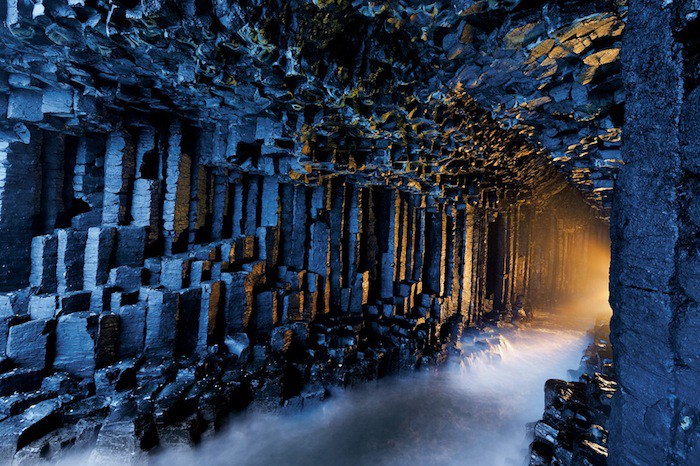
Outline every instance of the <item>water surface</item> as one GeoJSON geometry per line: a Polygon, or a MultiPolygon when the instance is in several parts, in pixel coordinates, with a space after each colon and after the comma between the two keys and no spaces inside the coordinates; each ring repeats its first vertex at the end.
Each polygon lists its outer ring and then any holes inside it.
{"type": "Polygon", "coordinates": [[[513,333],[501,347],[502,359],[497,365],[482,359],[466,370],[454,369],[446,372],[413,374],[387,380],[339,394],[316,408],[294,415],[248,414],[232,420],[227,429],[195,450],[165,452],[156,457],[156,464],[167,466],[199,464],[208,465],[471,465],[485,466],[522,465],[527,455],[526,423],[541,419],[544,404],[543,384],[549,378],[566,378],[567,370],[577,367],[589,339],[584,331],[564,324],[556,316],[539,316],[533,327],[513,333]]]}

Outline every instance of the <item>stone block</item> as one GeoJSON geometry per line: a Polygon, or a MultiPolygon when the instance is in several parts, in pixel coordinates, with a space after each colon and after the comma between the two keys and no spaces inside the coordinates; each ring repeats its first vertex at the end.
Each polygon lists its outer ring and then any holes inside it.
{"type": "Polygon", "coordinates": [[[320,277],[318,274],[310,273],[308,275],[307,273],[306,289],[310,292],[319,292],[321,287],[320,282],[320,277]]]}
{"type": "Polygon", "coordinates": [[[306,276],[306,272],[304,271],[299,272],[294,270],[290,270],[285,266],[281,266],[277,268],[277,273],[278,279],[285,289],[289,289],[291,291],[299,291],[303,289],[305,281],[306,276]]]}
{"type": "Polygon", "coordinates": [[[243,213],[242,224],[243,234],[250,236],[255,234],[255,231],[258,226],[260,206],[259,204],[260,200],[260,176],[249,176],[244,179],[244,191],[245,199],[243,203],[243,213]]]}
{"type": "Polygon", "coordinates": [[[219,172],[218,174],[215,169],[213,180],[213,187],[211,211],[212,215],[211,230],[211,240],[221,240],[223,234],[223,230],[225,211],[230,202],[229,187],[226,175],[219,172]]]}
{"type": "Polygon", "coordinates": [[[148,285],[156,286],[160,283],[161,269],[161,265],[162,257],[152,257],[144,259],[144,267],[146,271],[147,276],[145,279],[148,285]]]}
{"type": "Polygon", "coordinates": [[[257,262],[247,263],[242,266],[242,270],[248,273],[248,280],[253,287],[259,288],[267,286],[267,279],[268,275],[265,261],[255,261],[257,262]]]}
{"type": "Polygon", "coordinates": [[[9,96],[7,112],[7,118],[33,122],[40,121],[43,119],[42,106],[43,100],[41,92],[35,90],[23,89],[13,89],[9,96]]]}
{"type": "Polygon", "coordinates": [[[225,284],[221,281],[216,281],[212,282],[206,282],[201,284],[202,295],[201,296],[201,305],[199,317],[198,332],[196,351],[200,354],[204,354],[208,346],[221,342],[224,334],[225,329],[224,314],[223,310],[225,294],[225,284]]]}
{"type": "Polygon", "coordinates": [[[208,257],[205,259],[215,262],[220,262],[224,260],[228,260],[230,257],[231,250],[233,246],[234,240],[228,239],[214,245],[215,246],[207,249],[209,250],[208,257]]]}
{"type": "Polygon", "coordinates": [[[196,349],[199,336],[199,325],[201,309],[202,295],[202,289],[198,286],[180,291],[180,305],[177,320],[176,355],[187,356],[192,354],[196,349]]]}
{"type": "Polygon", "coordinates": [[[55,292],[57,287],[56,272],[57,263],[58,243],[56,235],[43,235],[32,238],[31,247],[31,255],[30,286],[41,293],[46,293],[55,292]]]}
{"type": "Polygon", "coordinates": [[[260,225],[263,227],[277,227],[279,216],[278,212],[279,208],[279,182],[273,177],[264,177],[262,187],[261,204],[260,225]]]}
{"type": "Polygon", "coordinates": [[[30,407],[22,414],[8,418],[0,423],[0,458],[9,464],[15,453],[35,441],[47,435],[61,426],[61,421],[59,409],[62,404],[56,398],[40,402],[30,407]]]}
{"type": "Polygon", "coordinates": [[[0,315],[19,314],[24,314],[28,312],[28,308],[30,297],[34,295],[29,288],[5,293],[0,293],[0,315]]]}
{"type": "Polygon", "coordinates": [[[249,320],[252,310],[252,287],[247,280],[248,276],[247,272],[237,272],[233,273],[221,273],[221,279],[225,286],[225,297],[224,310],[226,330],[226,334],[231,334],[242,331],[249,320]]]}
{"type": "Polygon", "coordinates": [[[109,306],[105,310],[119,309],[122,305],[126,304],[123,299],[123,293],[120,291],[112,289],[109,295],[109,300],[108,302],[109,306]]]}
{"type": "Polygon", "coordinates": [[[51,352],[53,348],[50,345],[55,325],[51,320],[33,320],[28,322],[11,326],[9,329],[6,354],[16,365],[23,368],[40,369],[44,369],[50,361],[51,352]]]}
{"type": "Polygon", "coordinates": [[[352,284],[352,288],[350,294],[349,308],[348,309],[349,313],[362,314],[363,305],[367,304],[368,300],[368,279],[367,281],[367,285],[365,285],[365,274],[356,274],[355,279],[352,284]]]}
{"type": "Polygon", "coordinates": [[[108,285],[125,292],[130,293],[138,291],[142,284],[143,268],[139,267],[122,266],[111,269],[110,272],[108,285]]]}
{"type": "Polygon", "coordinates": [[[393,284],[395,259],[393,252],[381,254],[381,264],[380,287],[380,297],[384,299],[392,298],[393,294],[393,284]]]}
{"type": "Polygon", "coordinates": [[[280,354],[287,353],[292,350],[305,348],[308,344],[309,335],[308,324],[300,322],[286,324],[275,328],[271,335],[270,342],[271,349],[274,354],[280,354]]]}
{"type": "Polygon", "coordinates": [[[112,363],[118,359],[119,352],[120,318],[116,313],[103,313],[98,316],[98,329],[95,348],[95,364],[97,368],[102,368],[112,363]]]}
{"type": "Polygon", "coordinates": [[[84,289],[89,290],[94,290],[97,286],[106,284],[109,276],[110,259],[112,254],[116,237],[115,228],[93,227],[88,229],[87,237],[84,255],[83,282],[84,289]]]}
{"type": "Polygon", "coordinates": [[[133,389],[136,382],[136,376],[137,370],[136,365],[137,361],[134,359],[126,359],[97,370],[94,377],[95,385],[95,392],[99,394],[110,395],[114,396],[114,392],[119,392],[133,389]]]}
{"type": "Polygon", "coordinates": [[[91,306],[91,297],[92,293],[89,291],[77,291],[68,293],[59,296],[58,302],[59,314],[64,315],[77,312],[82,312],[90,310],[91,306]]]}
{"type": "Polygon", "coordinates": [[[347,288],[341,288],[340,291],[339,310],[341,314],[348,314],[350,309],[351,289],[347,288]]]}
{"type": "Polygon", "coordinates": [[[144,256],[146,241],[146,230],[144,227],[132,226],[121,226],[116,228],[115,266],[120,266],[143,267],[144,263],[144,256]]]}
{"type": "Polygon", "coordinates": [[[67,116],[73,113],[73,89],[65,89],[55,88],[53,89],[45,89],[42,93],[42,102],[41,109],[42,113],[63,116],[67,116]]]}
{"type": "Polygon", "coordinates": [[[42,294],[38,295],[34,295],[30,297],[29,306],[29,314],[32,320],[47,320],[52,319],[56,316],[58,309],[58,296],[54,294],[42,294]]]}
{"type": "Polygon", "coordinates": [[[225,338],[225,345],[230,353],[233,354],[242,359],[247,359],[248,354],[250,350],[250,340],[247,334],[243,333],[236,333],[232,335],[225,338]]]}
{"type": "Polygon", "coordinates": [[[222,263],[220,262],[216,262],[211,264],[210,276],[210,280],[221,280],[222,268],[222,263]]]}
{"type": "Polygon", "coordinates": [[[259,227],[256,232],[258,248],[258,256],[260,260],[264,260],[271,267],[276,265],[278,259],[279,249],[279,229],[275,227],[259,227]]]}
{"type": "Polygon", "coordinates": [[[303,319],[302,320],[306,322],[309,322],[315,319],[315,318],[318,313],[319,305],[319,292],[305,292],[303,319]]]}
{"type": "Polygon", "coordinates": [[[157,239],[159,232],[157,227],[159,218],[158,214],[159,188],[158,180],[137,178],[134,183],[131,208],[132,224],[136,226],[148,227],[149,231],[149,240],[153,240],[157,239]]]}
{"type": "Polygon", "coordinates": [[[280,247],[281,262],[294,270],[302,270],[304,267],[304,259],[307,248],[306,241],[306,228],[299,228],[299,225],[305,225],[307,216],[306,193],[306,186],[296,185],[282,184],[282,195],[283,202],[280,203],[280,225],[281,230],[280,247]]]}
{"type": "Polygon", "coordinates": [[[180,122],[173,122],[170,126],[170,133],[168,138],[166,167],[165,194],[163,205],[163,224],[166,252],[171,253],[178,249],[183,249],[182,244],[187,237],[187,232],[189,225],[189,214],[191,186],[192,164],[190,156],[183,151],[181,143],[181,134],[182,130],[180,122]]]}
{"type": "Polygon", "coordinates": [[[304,292],[300,291],[295,291],[283,297],[283,305],[282,320],[283,322],[292,321],[300,321],[304,319],[304,292]]]}
{"type": "Polygon", "coordinates": [[[57,267],[56,271],[57,281],[57,288],[60,293],[83,289],[83,281],[84,259],[87,237],[85,233],[78,231],[65,229],[57,230],[57,238],[58,242],[57,253],[57,267]]]}
{"type": "Polygon", "coordinates": [[[149,355],[160,357],[172,357],[174,354],[177,331],[177,319],[180,303],[180,298],[178,293],[166,290],[156,289],[147,289],[146,294],[147,309],[146,318],[146,327],[145,350],[149,355]]]}
{"type": "Polygon", "coordinates": [[[5,356],[9,331],[10,326],[27,320],[28,318],[27,314],[19,315],[17,314],[12,303],[12,298],[14,294],[6,294],[0,297],[0,356],[5,356]]]}
{"type": "Polygon", "coordinates": [[[255,295],[254,306],[255,304],[251,325],[256,332],[260,334],[270,334],[278,320],[278,306],[277,291],[265,291],[255,295]]]}
{"type": "Polygon", "coordinates": [[[211,262],[207,260],[196,260],[191,263],[190,270],[190,277],[189,282],[191,286],[199,286],[203,282],[211,280],[211,262]]]}
{"type": "Polygon", "coordinates": [[[328,273],[328,265],[329,231],[328,226],[321,222],[316,221],[311,226],[311,241],[308,262],[308,271],[324,277],[326,277],[328,273]]]}
{"type": "Polygon", "coordinates": [[[90,302],[90,309],[92,312],[99,313],[105,310],[110,310],[111,298],[112,294],[116,291],[113,288],[102,285],[96,287],[91,291],[90,302]]]}
{"type": "Polygon", "coordinates": [[[27,392],[37,390],[41,386],[43,373],[42,370],[34,369],[19,368],[6,373],[0,374],[0,396],[4,397],[20,392],[27,392]]]}
{"type": "Polygon", "coordinates": [[[179,290],[188,286],[189,282],[190,260],[182,257],[163,257],[161,265],[161,273],[160,282],[165,288],[174,291],[179,290]]]}
{"type": "Polygon", "coordinates": [[[118,338],[119,344],[119,358],[126,358],[139,356],[143,352],[144,346],[146,323],[146,304],[141,302],[136,304],[123,306],[117,311],[120,318],[119,336],[118,338]]]}
{"type": "Polygon", "coordinates": [[[238,264],[251,261],[255,259],[257,240],[255,236],[250,235],[237,238],[232,245],[229,256],[229,260],[231,263],[238,264]]]}
{"type": "Polygon", "coordinates": [[[139,299],[140,292],[127,293],[122,291],[114,290],[110,290],[109,303],[110,305],[108,310],[115,310],[119,309],[123,305],[135,304],[139,299]]]}
{"type": "Polygon", "coordinates": [[[131,186],[135,170],[135,158],[129,135],[123,131],[117,131],[109,134],[106,143],[104,165],[104,182],[102,212],[102,225],[113,226],[125,224],[129,216],[129,201],[131,197],[131,186]]]}
{"type": "Polygon", "coordinates": [[[386,317],[391,317],[395,315],[395,306],[392,304],[384,304],[381,306],[382,314],[386,317]]]}
{"type": "Polygon", "coordinates": [[[99,432],[95,446],[90,458],[90,462],[96,464],[139,464],[145,461],[146,454],[141,446],[149,446],[149,442],[142,442],[142,437],[154,432],[153,428],[149,430],[149,425],[137,417],[137,409],[134,402],[126,402],[112,410],[99,432]]]}
{"type": "Polygon", "coordinates": [[[86,312],[65,315],[59,318],[56,327],[56,349],[54,363],[55,368],[81,378],[91,377],[94,373],[95,367],[95,342],[97,334],[96,316],[86,312]]]}

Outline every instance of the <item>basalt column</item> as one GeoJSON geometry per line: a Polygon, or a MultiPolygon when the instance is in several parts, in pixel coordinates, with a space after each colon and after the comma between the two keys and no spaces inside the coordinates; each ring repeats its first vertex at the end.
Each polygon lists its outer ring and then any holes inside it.
{"type": "MultiPolygon", "coordinates": [[[[155,126],[142,122],[102,134],[56,135],[7,145],[6,185],[14,188],[2,197],[36,208],[20,212],[14,202],[3,202],[3,209],[14,209],[14,215],[3,215],[3,221],[24,222],[15,228],[23,238],[5,237],[25,253],[27,265],[4,278],[2,286],[15,290],[3,295],[7,322],[38,321],[62,335],[55,350],[62,369],[83,378],[118,358],[142,353],[149,357],[190,356],[235,335],[245,334],[253,344],[265,345],[281,325],[361,315],[401,332],[403,345],[413,345],[409,330],[416,325],[427,326],[426,341],[446,322],[453,320],[476,324],[483,310],[474,294],[474,253],[483,255],[478,238],[486,237],[476,224],[477,209],[461,196],[428,195],[419,191],[352,181],[342,176],[314,177],[295,181],[273,170],[269,174],[221,166],[229,146],[217,142],[218,131],[197,129],[178,119],[155,126]],[[92,350],[74,354],[66,339],[74,327],[84,329],[92,350]],[[51,155],[60,162],[42,163],[43,174],[33,179],[31,169],[51,155]],[[84,369],[78,361],[90,362],[84,369]]],[[[25,349],[10,337],[7,350],[19,361],[25,349]]],[[[504,231],[498,254],[503,255],[511,234],[504,231]]],[[[42,351],[53,353],[53,338],[46,338],[42,351]]],[[[19,264],[17,256],[5,261],[6,270],[19,264]]]]}
{"type": "Polygon", "coordinates": [[[611,328],[616,370],[620,386],[615,399],[610,420],[610,463],[616,465],[639,464],[698,464],[700,460],[699,400],[697,394],[700,370],[697,335],[700,328],[699,295],[700,259],[697,248],[697,203],[700,144],[697,62],[697,12],[691,13],[691,2],[652,1],[631,2],[623,49],[623,73],[626,85],[625,132],[623,148],[624,166],[617,181],[611,229],[612,244],[611,301],[614,312],[611,328]]]}
{"type": "MultiPolygon", "coordinates": [[[[27,270],[30,264],[30,248],[34,215],[39,211],[39,163],[41,148],[42,132],[36,128],[32,134],[27,128],[23,140],[4,134],[0,134],[0,222],[3,233],[0,240],[0,255],[6,259],[0,265],[0,289],[8,290],[28,284],[27,270]]],[[[47,245],[50,250],[56,245],[47,245]]]]}

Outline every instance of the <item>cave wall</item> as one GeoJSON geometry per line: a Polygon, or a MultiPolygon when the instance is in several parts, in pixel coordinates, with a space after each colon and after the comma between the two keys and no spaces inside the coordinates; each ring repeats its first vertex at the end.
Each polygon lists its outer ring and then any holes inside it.
{"type": "Polygon", "coordinates": [[[698,261],[697,241],[698,143],[697,12],[694,2],[659,1],[631,2],[623,46],[623,75],[626,88],[626,106],[623,151],[624,165],[617,180],[611,228],[612,247],[611,302],[614,312],[611,328],[616,370],[620,387],[614,403],[610,421],[609,458],[611,464],[697,464],[700,460],[698,417],[699,358],[697,336],[700,323],[698,309],[698,261]]]}
{"type": "Polygon", "coordinates": [[[511,311],[517,301],[538,307],[553,306],[557,297],[580,290],[585,278],[585,253],[580,260],[570,260],[589,239],[592,209],[577,195],[567,190],[542,205],[498,196],[495,190],[485,190],[476,196],[452,191],[433,194],[390,186],[369,184],[342,174],[315,175],[295,180],[281,173],[278,159],[257,154],[248,168],[223,164],[230,134],[174,120],[158,127],[140,123],[109,133],[63,134],[29,125],[30,140],[8,145],[3,200],[10,234],[3,237],[8,253],[2,256],[5,319],[11,321],[18,313],[49,320],[75,312],[122,313],[122,308],[147,303],[150,289],[165,288],[176,293],[198,293],[213,288],[226,290],[226,297],[209,309],[210,333],[220,336],[245,331],[269,333],[273,325],[298,320],[309,322],[319,315],[369,314],[427,316],[439,325],[455,314],[474,326],[484,313],[511,311]]]}
{"type": "MultiPolygon", "coordinates": [[[[328,387],[351,385],[391,373],[439,363],[457,349],[462,327],[476,327],[488,320],[507,322],[522,310],[550,308],[585,288],[586,246],[595,242],[603,223],[592,222],[593,209],[562,178],[553,182],[561,191],[541,202],[492,188],[470,193],[447,188],[429,193],[407,187],[369,183],[350,174],[332,172],[290,177],[278,157],[250,152],[250,145],[228,144],[233,133],[161,116],[158,125],[144,121],[107,132],[48,131],[25,119],[26,138],[6,145],[2,198],[5,253],[0,259],[5,270],[0,297],[0,396],[9,405],[0,424],[5,440],[4,458],[60,451],[56,438],[113,453],[114,438],[139,439],[132,452],[192,440],[207,429],[215,429],[229,412],[251,402],[266,409],[303,405],[322,398],[328,387]],[[86,408],[90,419],[78,425],[70,412],[86,408]],[[246,165],[224,162],[228,150],[239,160],[250,157],[246,165]],[[137,430],[110,430],[114,418],[137,430]],[[19,422],[33,427],[27,430],[15,428],[19,422]],[[108,396],[119,400],[107,409],[108,396]]],[[[251,134],[267,134],[270,120],[260,120],[251,134]]]]}

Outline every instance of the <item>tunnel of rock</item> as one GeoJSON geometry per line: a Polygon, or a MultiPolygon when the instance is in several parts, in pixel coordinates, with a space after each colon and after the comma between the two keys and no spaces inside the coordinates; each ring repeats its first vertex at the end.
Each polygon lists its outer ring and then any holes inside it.
{"type": "MultiPolygon", "coordinates": [[[[7,219],[15,227],[2,240],[7,259],[3,265],[5,290],[30,289],[29,314],[49,295],[62,302],[69,294],[77,303],[74,311],[85,305],[110,307],[139,303],[140,285],[163,285],[175,291],[192,287],[226,274],[241,273],[259,261],[261,283],[252,285],[250,293],[272,290],[288,300],[287,291],[277,280],[288,285],[289,273],[298,275],[295,293],[317,280],[320,303],[307,304],[308,309],[288,309],[286,300],[267,322],[268,334],[274,320],[301,316],[361,314],[364,306],[391,307],[380,311],[388,315],[410,315],[417,306],[440,322],[462,314],[470,324],[477,324],[483,314],[510,312],[517,301],[519,307],[551,308],[567,296],[586,291],[589,242],[604,248],[608,225],[596,208],[574,189],[543,155],[528,151],[527,166],[503,169],[491,182],[462,167],[449,176],[478,179],[468,188],[443,182],[438,193],[427,193],[416,187],[397,187],[368,180],[361,168],[351,174],[319,170],[293,180],[280,175],[272,166],[269,173],[241,171],[222,154],[213,153],[215,135],[182,120],[163,126],[127,125],[114,132],[78,135],[25,126],[32,135],[30,143],[8,144],[8,194],[15,197],[6,205],[7,219]],[[228,251],[211,252],[207,248],[220,248],[226,242],[228,251]],[[218,167],[211,163],[216,157],[223,161],[218,167]]],[[[494,130],[489,146],[504,138],[514,148],[513,137],[505,130],[494,130]]],[[[494,165],[504,164],[501,152],[491,155],[494,165]]],[[[514,149],[525,153],[529,148],[523,139],[514,149]]],[[[228,331],[244,329],[244,320],[228,331]]],[[[249,149],[236,146],[236,155],[249,149]]]]}
{"type": "MultiPolygon", "coordinates": [[[[697,191],[697,40],[690,31],[697,26],[695,2],[578,1],[373,2],[341,0],[129,2],[0,0],[0,112],[0,352],[3,356],[0,396],[42,388],[47,409],[63,413],[55,394],[70,387],[80,403],[89,395],[98,445],[117,431],[87,386],[145,394],[154,404],[128,402],[122,413],[144,450],[167,438],[177,420],[159,390],[165,385],[176,393],[198,382],[199,426],[213,425],[244,400],[279,405],[322,394],[326,383],[347,385],[444,358],[462,328],[535,310],[566,307],[572,298],[599,292],[607,280],[609,222],[614,184],[616,209],[611,218],[613,330],[621,386],[610,432],[616,464],[690,460],[697,437],[697,400],[692,389],[698,355],[691,341],[696,319],[697,284],[696,221],[680,207],[697,191]],[[623,29],[630,27],[627,62],[620,60],[623,29]],[[256,370],[254,379],[222,380],[240,370],[256,370]],[[653,22],[661,34],[645,34],[644,20],[653,22]],[[228,356],[214,364],[212,346],[228,356]],[[621,152],[623,120],[629,143],[621,152]],[[668,104],[664,114],[649,94],[668,104]],[[647,70],[661,65],[653,80],[647,70]],[[659,328],[667,338],[652,339],[659,328]]],[[[4,455],[43,439],[20,433],[4,455]]],[[[77,418],[63,415],[64,423],[73,426],[77,418]]]]}

